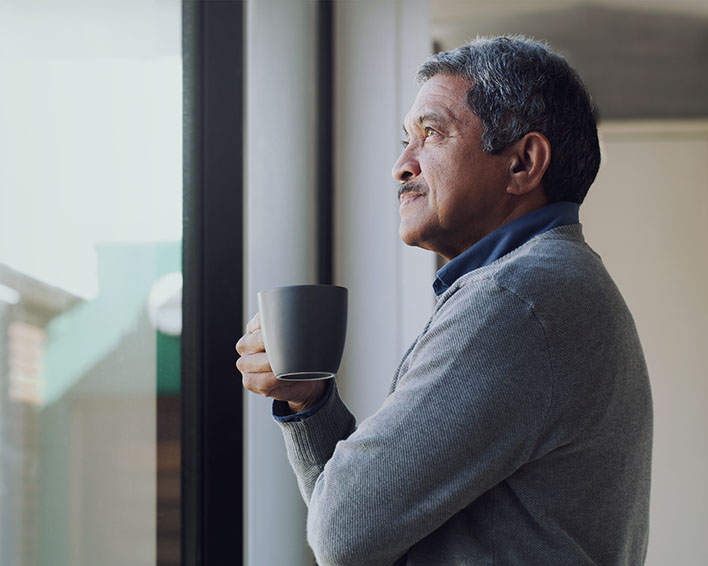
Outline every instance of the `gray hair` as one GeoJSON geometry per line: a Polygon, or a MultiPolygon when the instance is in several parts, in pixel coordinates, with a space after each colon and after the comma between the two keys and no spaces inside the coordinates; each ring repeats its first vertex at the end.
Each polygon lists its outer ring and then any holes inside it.
{"type": "Polygon", "coordinates": [[[482,146],[484,151],[495,154],[530,132],[538,132],[547,137],[551,145],[551,161],[543,179],[544,190],[549,202],[565,201],[582,202],[599,169],[600,155],[595,114],[590,96],[578,75],[561,56],[555,53],[545,44],[521,36],[480,38],[449,52],[438,53],[422,64],[417,75],[419,81],[424,82],[438,74],[450,74],[470,79],[471,85],[467,93],[467,104],[483,124],[482,146]]]}

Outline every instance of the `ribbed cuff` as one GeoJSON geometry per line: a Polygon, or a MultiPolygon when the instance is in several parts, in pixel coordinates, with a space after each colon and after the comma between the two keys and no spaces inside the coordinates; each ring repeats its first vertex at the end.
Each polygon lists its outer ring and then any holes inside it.
{"type": "Polygon", "coordinates": [[[335,381],[333,383],[322,407],[306,418],[296,420],[284,421],[276,418],[282,428],[287,451],[291,462],[301,461],[311,464],[325,464],[331,456],[337,443],[346,438],[355,430],[355,419],[338,394],[335,381]]]}
{"type": "Polygon", "coordinates": [[[273,417],[276,421],[281,423],[288,422],[293,422],[303,420],[313,415],[324,406],[331,395],[334,388],[334,379],[330,379],[326,390],[321,399],[312,407],[308,410],[296,413],[292,413],[287,402],[284,401],[274,400],[272,410],[273,417]]]}

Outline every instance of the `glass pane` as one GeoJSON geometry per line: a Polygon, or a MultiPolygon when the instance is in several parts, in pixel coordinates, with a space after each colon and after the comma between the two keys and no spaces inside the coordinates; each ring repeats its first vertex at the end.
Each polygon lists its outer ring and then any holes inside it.
{"type": "Polygon", "coordinates": [[[182,88],[181,84],[180,3],[172,0],[105,0],[97,3],[74,0],[0,1],[0,311],[0,564],[10,566],[179,565],[179,375],[181,315],[182,88]]]}

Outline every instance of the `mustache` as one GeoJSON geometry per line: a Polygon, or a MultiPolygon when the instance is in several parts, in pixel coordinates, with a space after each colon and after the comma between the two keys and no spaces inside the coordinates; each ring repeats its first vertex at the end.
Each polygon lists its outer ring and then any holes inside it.
{"type": "Polygon", "coordinates": [[[399,201],[403,194],[411,192],[421,195],[425,195],[427,192],[426,188],[422,183],[416,182],[408,181],[410,182],[404,182],[399,185],[398,191],[398,195],[399,201]]]}

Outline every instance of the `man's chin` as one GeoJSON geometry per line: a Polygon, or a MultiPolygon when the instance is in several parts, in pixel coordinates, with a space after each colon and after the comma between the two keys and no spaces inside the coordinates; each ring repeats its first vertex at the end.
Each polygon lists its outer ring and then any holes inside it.
{"type": "Polygon", "coordinates": [[[410,228],[411,227],[407,227],[405,221],[402,221],[399,227],[399,236],[403,243],[409,246],[416,247],[423,247],[422,240],[420,232],[410,228]]]}
{"type": "Polygon", "coordinates": [[[439,246],[441,240],[437,235],[436,231],[429,229],[426,231],[419,229],[415,229],[411,226],[407,226],[404,220],[399,226],[399,236],[403,243],[408,246],[415,247],[443,255],[439,246]]]}

